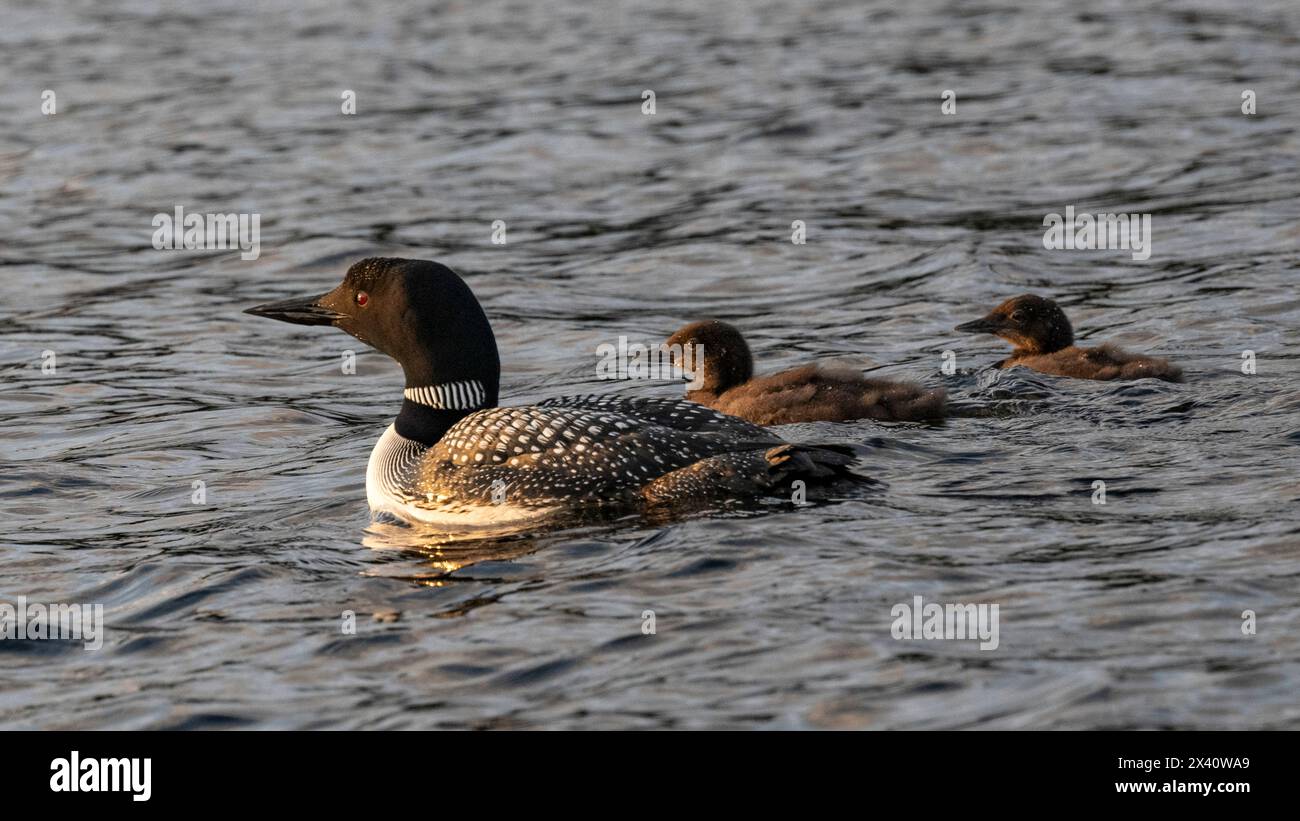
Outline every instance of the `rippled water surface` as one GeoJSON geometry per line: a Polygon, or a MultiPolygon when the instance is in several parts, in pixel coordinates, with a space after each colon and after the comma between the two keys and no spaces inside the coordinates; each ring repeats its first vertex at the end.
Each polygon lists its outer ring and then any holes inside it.
{"type": "Polygon", "coordinates": [[[884,4],[773,2],[646,7],[568,3],[195,4],[189,11],[147,2],[8,8],[0,35],[0,374],[1,601],[103,602],[109,635],[99,652],[53,641],[0,641],[0,726],[83,728],[649,728],[1300,727],[1300,525],[1297,252],[1300,240],[1300,11],[1294,3],[922,2],[884,4]],[[506,403],[595,390],[674,396],[675,384],[595,382],[595,346],[618,339],[658,340],[688,319],[717,315],[743,327],[764,371],[825,357],[944,387],[965,414],[934,427],[863,422],[792,426],[786,436],[863,443],[878,490],[845,489],[808,508],[783,503],[667,521],[454,542],[368,523],[365,459],[401,401],[398,366],[337,331],[274,324],[240,313],[249,304],[331,288],[352,261],[375,254],[438,259],[463,272],[484,304],[499,337],[506,403]],[[1086,345],[1106,339],[1176,360],[1187,383],[1091,383],[987,368],[1006,347],[950,328],[1026,290],[1060,299],[1086,345]],[[1042,216],[1065,209],[1153,214],[1153,255],[1044,250],[1042,216]],[[999,603],[1000,647],[891,638],[891,607],[919,595],[927,601],[999,603]],[[175,209],[261,214],[262,254],[153,250],[151,218],[175,209]],[[356,116],[340,113],[342,90],[357,92],[356,116]],[[57,115],[40,113],[43,89],[56,91],[57,115]],[[339,372],[347,349],[359,351],[355,376],[339,372]],[[507,245],[491,244],[492,221],[507,223],[507,245]],[[1258,634],[1242,635],[1242,611],[1257,613],[1258,634]],[[357,613],[357,636],[340,631],[343,610],[357,613]],[[956,91],[957,113],[940,112],[942,90],[956,91]],[[1256,352],[1258,373],[1241,373],[1242,350],[1256,352]],[[807,244],[790,242],[793,220],[806,222],[807,244]],[[956,352],[959,373],[940,372],[945,350],[956,352]],[[1256,92],[1257,114],[1240,112],[1245,89],[1256,92]],[[1095,480],[1107,483],[1106,505],[1092,504],[1095,480]],[[57,373],[42,373],[42,352],[56,353],[57,373]],[[656,634],[642,635],[644,610],[654,610],[656,634]]]}

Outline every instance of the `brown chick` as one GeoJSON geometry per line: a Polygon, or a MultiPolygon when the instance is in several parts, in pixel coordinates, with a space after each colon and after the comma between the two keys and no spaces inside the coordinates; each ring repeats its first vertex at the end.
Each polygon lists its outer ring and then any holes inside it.
{"type": "Polygon", "coordinates": [[[765,376],[754,377],[752,354],[737,328],[717,320],[704,320],[685,325],[667,340],[668,346],[695,346],[685,364],[690,367],[697,356],[702,357],[703,373],[700,388],[686,391],[687,399],[760,425],[778,425],[799,422],[869,419],[884,421],[912,421],[944,418],[947,398],[943,389],[927,389],[913,383],[866,378],[852,369],[827,369],[811,364],[765,376]]]}
{"type": "Polygon", "coordinates": [[[1182,370],[1164,359],[1129,353],[1109,343],[1093,348],[1075,347],[1072,326],[1059,306],[1051,300],[1034,295],[1023,295],[1005,301],[983,318],[959,325],[954,330],[975,333],[989,333],[1003,338],[1015,346],[1011,356],[997,363],[997,369],[1021,366],[1052,375],[1095,380],[1125,380],[1155,378],[1178,383],[1182,378],[1182,370]]]}

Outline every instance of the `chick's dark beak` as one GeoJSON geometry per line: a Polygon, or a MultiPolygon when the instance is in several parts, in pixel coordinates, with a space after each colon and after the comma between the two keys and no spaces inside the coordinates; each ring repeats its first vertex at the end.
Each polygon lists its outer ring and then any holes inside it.
{"type": "Polygon", "coordinates": [[[958,332],[977,333],[995,333],[1002,328],[1002,322],[996,318],[987,317],[960,324],[953,329],[958,332]]]}
{"type": "Polygon", "coordinates": [[[265,304],[246,309],[245,313],[300,325],[331,325],[345,316],[320,304],[329,294],[322,294],[317,296],[304,298],[293,298],[265,304]]]}

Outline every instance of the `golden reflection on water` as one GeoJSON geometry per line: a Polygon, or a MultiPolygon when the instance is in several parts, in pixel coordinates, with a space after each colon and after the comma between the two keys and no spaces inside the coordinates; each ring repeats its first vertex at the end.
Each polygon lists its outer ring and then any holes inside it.
{"type": "MultiPolygon", "coordinates": [[[[396,550],[418,555],[416,562],[420,569],[416,573],[408,563],[402,575],[421,585],[440,586],[447,583],[446,577],[460,569],[484,562],[499,561],[514,561],[540,549],[539,539],[522,533],[518,528],[509,529],[501,528],[468,532],[451,532],[417,528],[384,522],[373,522],[364,533],[361,544],[370,549],[383,551],[396,550]]],[[[367,571],[367,575],[393,575],[382,571],[367,571]]]]}

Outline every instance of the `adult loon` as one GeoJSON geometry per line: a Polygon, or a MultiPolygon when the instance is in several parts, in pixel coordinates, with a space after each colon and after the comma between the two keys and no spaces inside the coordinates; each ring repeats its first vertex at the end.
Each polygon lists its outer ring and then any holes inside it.
{"type": "Polygon", "coordinates": [[[1072,326],[1060,307],[1052,300],[1034,295],[1023,295],[1006,300],[983,318],[956,326],[955,331],[994,334],[1015,345],[1011,356],[995,364],[998,369],[1022,366],[1052,375],[1097,380],[1130,380],[1150,377],[1172,382],[1182,382],[1182,370],[1164,359],[1128,353],[1109,343],[1090,349],[1075,346],[1072,326]]]}
{"type": "Polygon", "coordinates": [[[484,525],[529,520],[560,512],[695,505],[716,500],[787,492],[794,479],[823,479],[845,473],[854,458],[849,447],[792,445],[763,428],[683,400],[605,396],[561,397],[530,406],[497,407],[500,367],[494,335],[483,310],[466,283],[453,270],[433,261],[370,257],[351,266],[341,284],[324,295],[267,303],[245,312],[301,325],[334,325],[396,360],[405,372],[405,391],[400,413],[372,450],[367,473],[367,497],[373,514],[390,514],[402,520],[443,525],[484,525]]]}
{"type": "Polygon", "coordinates": [[[666,343],[669,347],[690,345],[701,354],[703,371],[700,387],[685,393],[688,399],[760,425],[777,425],[798,422],[868,419],[887,421],[909,421],[942,419],[946,410],[946,395],[943,389],[927,389],[913,383],[865,378],[855,370],[825,368],[810,364],[766,376],[754,377],[752,354],[738,329],[716,319],[690,323],[673,334],[666,343]]]}

